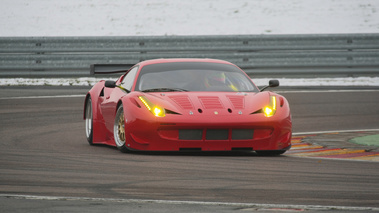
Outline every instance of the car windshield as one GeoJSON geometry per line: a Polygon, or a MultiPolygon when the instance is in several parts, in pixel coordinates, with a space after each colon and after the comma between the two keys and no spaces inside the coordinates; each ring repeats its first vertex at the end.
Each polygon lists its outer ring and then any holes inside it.
{"type": "Polygon", "coordinates": [[[235,92],[258,92],[258,90],[251,81],[240,69],[233,65],[217,63],[195,62],[177,62],[173,63],[169,63],[155,64],[144,66],[140,72],[137,81],[135,91],[153,92],[188,91],[217,91],[228,92],[226,91],[235,92]]]}

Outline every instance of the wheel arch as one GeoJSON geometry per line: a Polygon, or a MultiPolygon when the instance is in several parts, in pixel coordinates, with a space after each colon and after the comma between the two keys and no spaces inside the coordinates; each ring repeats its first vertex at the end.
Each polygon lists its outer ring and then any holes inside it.
{"type": "MultiPolygon", "coordinates": [[[[88,100],[91,96],[90,93],[87,93],[86,98],[85,96],[84,104],[83,117],[84,121],[86,118],[86,112],[88,101],[88,100]]],[[[92,101],[92,98],[91,99],[92,101]]]]}
{"type": "Polygon", "coordinates": [[[98,99],[101,95],[103,88],[104,90],[104,85],[105,81],[103,80],[95,84],[87,94],[84,101],[83,119],[86,119],[85,111],[86,109],[87,101],[90,97],[91,99],[92,105],[92,109],[94,113],[95,117],[97,114],[97,107],[98,99]]]}
{"type": "MultiPolygon", "coordinates": [[[[120,105],[121,105],[125,106],[124,105],[122,100],[122,97],[118,102],[116,108],[115,115],[120,105]]],[[[124,108],[125,108],[126,107],[124,107],[124,108]]]]}

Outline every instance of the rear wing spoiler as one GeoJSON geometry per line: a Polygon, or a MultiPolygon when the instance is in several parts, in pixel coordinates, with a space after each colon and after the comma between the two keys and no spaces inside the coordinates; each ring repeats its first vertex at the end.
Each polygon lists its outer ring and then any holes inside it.
{"type": "Polygon", "coordinates": [[[90,75],[103,74],[109,74],[120,73],[128,71],[129,69],[135,65],[136,64],[91,64],[90,67],[90,75]]]}

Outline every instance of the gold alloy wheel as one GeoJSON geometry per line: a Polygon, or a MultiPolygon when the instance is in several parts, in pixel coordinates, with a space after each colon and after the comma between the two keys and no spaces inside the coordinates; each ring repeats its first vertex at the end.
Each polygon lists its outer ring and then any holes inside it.
{"type": "Polygon", "coordinates": [[[125,122],[124,113],[122,105],[120,105],[118,109],[115,117],[114,128],[114,139],[117,146],[121,150],[126,148],[125,145],[125,139],[126,141],[125,134],[125,122]]]}
{"type": "Polygon", "coordinates": [[[125,142],[125,126],[124,117],[122,113],[119,117],[118,126],[118,136],[121,141],[125,142]]]}

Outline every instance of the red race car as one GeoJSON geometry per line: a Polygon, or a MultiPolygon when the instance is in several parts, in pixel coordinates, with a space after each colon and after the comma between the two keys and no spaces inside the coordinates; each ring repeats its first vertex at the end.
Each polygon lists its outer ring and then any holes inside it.
{"type": "Polygon", "coordinates": [[[262,89],[258,89],[249,77],[239,68],[235,65],[226,61],[209,59],[159,59],[140,62],[132,67],[116,81],[99,81],[87,94],[85,100],[84,113],[86,137],[90,144],[104,144],[116,147],[123,152],[138,150],[139,151],[254,151],[259,154],[270,155],[279,155],[288,150],[291,146],[292,125],[289,104],[283,96],[268,91],[262,92],[268,87],[274,87],[279,85],[278,80],[271,80],[268,86],[262,89]]]}

